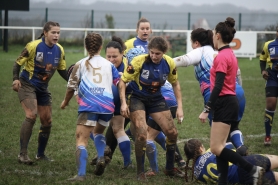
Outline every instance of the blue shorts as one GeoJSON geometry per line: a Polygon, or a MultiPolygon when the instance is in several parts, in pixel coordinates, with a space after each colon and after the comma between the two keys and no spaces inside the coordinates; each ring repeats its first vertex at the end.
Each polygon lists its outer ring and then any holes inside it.
{"type": "Polygon", "coordinates": [[[89,126],[96,126],[96,123],[98,123],[106,127],[109,126],[110,120],[112,119],[113,115],[114,114],[103,114],[87,112],[79,112],[78,115],[77,124],[79,124],[89,126]]]}
{"type": "MultiPolygon", "coordinates": [[[[261,184],[274,184],[276,183],[274,174],[273,173],[270,169],[271,165],[269,158],[263,155],[255,154],[257,155],[254,155],[244,156],[244,159],[250,163],[256,166],[260,166],[264,168],[266,171],[263,177],[263,183],[261,184]]],[[[253,184],[253,179],[251,175],[243,169],[239,167],[237,172],[238,172],[239,179],[239,183],[242,184],[253,184]]]]}

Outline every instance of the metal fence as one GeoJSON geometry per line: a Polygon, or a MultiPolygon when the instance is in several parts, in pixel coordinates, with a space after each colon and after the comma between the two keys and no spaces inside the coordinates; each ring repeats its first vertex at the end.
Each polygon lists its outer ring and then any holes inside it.
{"type": "MultiPolygon", "coordinates": [[[[275,37],[275,32],[265,32],[264,30],[272,24],[274,29],[278,24],[277,20],[278,14],[272,13],[236,13],[232,14],[218,13],[202,13],[180,12],[171,13],[135,11],[112,11],[84,10],[57,9],[41,8],[31,8],[29,12],[21,11],[8,11],[9,17],[8,21],[10,26],[20,27],[25,26],[21,29],[8,29],[8,42],[11,44],[25,44],[32,39],[34,39],[40,35],[42,31],[42,27],[46,21],[52,20],[60,23],[62,31],[60,41],[69,44],[83,46],[84,32],[77,29],[85,30],[88,28],[93,28],[97,30],[101,33],[105,40],[109,40],[113,34],[118,36],[125,40],[136,35],[135,29],[137,21],[141,17],[145,17],[149,20],[154,31],[153,35],[162,35],[166,37],[172,46],[172,52],[174,56],[177,49],[185,51],[187,38],[186,33],[191,30],[198,27],[202,27],[206,29],[212,29],[219,21],[223,21],[223,17],[232,16],[236,21],[236,29],[243,31],[257,31],[257,52],[260,52],[264,42],[275,37]],[[106,15],[113,16],[114,29],[108,29],[106,15]],[[28,29],[36,26],[36,29],[28,29]],[[24,27],[30,27],[27,29],[24,27]]],[[[0,45],[2,44],[3,38],[4,11],[0,11],[0,35],[0,45]]]]}
{"type": "MultiPolygon", "coordinates": [[[[198,27],[207,27],[211,29],[220,21],[229,16],[234,18],[236,21],[237,30],[246,31],[250,30],[255,31],[264,31],[267,26],[277,24],[278,13],[230,13],[206,13],[184,12],[167,13],[163,12],[149,12],[141,11],[137,12],[133,11],[117,11],[85,10],[80,9],[76,10],[66,9],[33,8],[29,9],[31,10],[27,12],[21,11],[9,11],[9,26],[41,26],[48,20],[52,20],[60,23],[62,27],[73,27],[82,28],[86,27],[93,28],[106,28],[106,22],[105,15],[109,15],[113,16],[115,28],[130,29],[135,28],[139,17],[145,17],[150,20],[153,29],[183,29],[190,30],[197,26],[198,27]]],[[[2,20],[4,16],[4,11],[2,11],[2,20]]]]}

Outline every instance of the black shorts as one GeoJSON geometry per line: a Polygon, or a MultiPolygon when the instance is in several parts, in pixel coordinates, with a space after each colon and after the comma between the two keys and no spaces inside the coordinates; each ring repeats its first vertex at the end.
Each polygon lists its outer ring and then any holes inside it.
{"type": "MultiPolygon", "coordinates": [[[[258,155],[254,155],[244,156],[244,159],[254,165],[263,167],[266,171],[263,177],[263,183],[261,184],[275,184],[275,177],[273,173],[270,169],[271,165],[269,158],[263,155],[262,155],[256,154],[258,155]]],[[[248,172],[243,169],[239,167],[237,171],[238,173],[239,179],[239,183],[242,184],[253,184],[253,180],[252,176],[248,172]]]]}
{"type": "Polygon", "coordinates": [[[34,86],[28,82],[21,78],[18,80],[20,80],[21,86],[18,91],[18,95],[19,99],[20,102],[24,100],[25,99],[36,99],[37,101],[37,105],[42,106],[51,106],[52,102],[52,99],[51,94],[47,89],[43,91],[38,91],[35,86],[34,86]]]}
{"type": "MultiPolygon", "coordinates": [[[[150,117],[149,117],[147,121],[147,125],[152,128],[158,131],[162,131],[161,127],[150,117]]],[[[176,116],[176,113],[177,107],[170,107],[170,110],[173,118],[177,117],[176,116]]]]}
{"type": "Polygon", "coordinates": [[[230,125],[233,124],[237,123],[238,118],[239,106],[238,101],[236,96],[230,95],[228,95],[224,96],[219,96],[215,104],[212,117],[214,117],[211,119],[215,122],[222,122],[230,125]]]}
{"type": "Polygon", "coordinates": [[[164,98],[161,94],[151,97],[146,97],[141,95],[135,94],[137,93],[133,93],[131,94],[127,94],[127,101],[129,105],[129,109],[131,113],[132,112],[139,110],[143,110],[147,113],[145,114],[148,115],[152,113],[160,112],[164,111],[169,110],[169,108],[164,98]]]}
{"type": "Polygon", "coordinates": [[[266,87],[265,88],[265,93],[266,97],[278,97],[278,87],[274,86],[268,86],[266,87]]]}

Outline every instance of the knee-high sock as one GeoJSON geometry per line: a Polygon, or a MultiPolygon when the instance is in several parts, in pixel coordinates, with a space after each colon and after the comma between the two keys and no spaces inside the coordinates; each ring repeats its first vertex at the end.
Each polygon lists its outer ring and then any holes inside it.
{"type": "Polygon", "coordinates": [[[152,171],[157,173],[158,171],[157,155],[156,145],[155,145],[154,141],[149,140],[147,141],[146,150],[146,154],[150,164],[152,171]]]}
{"type": "Polygon", "coordinates": [[[122,136],[117,139],[119,146],[119,148],[122,154],[124,161],[124,166],[126,166],[130,164],[131,162],[131,157],[130,159],[131,155],[130,140],[128,136],[124,135],[126,136],[122,136]]]}
{"type": "Polygon", "coordinates": [[[216,157],[217,166],[218,172],[218,185],[227,185],[228,179],[228,161],[221,158],[217,156],[216,157]]]}
{"type": "Polygon", "coordinates": [[[137,167],[137,175],[143,172],[144,172],[144,167],[145,157],[146,145],[146,141],[137,140],[136,138],[135,143],[135,152],[137,167]]]}
{"type": "Polygon", "coordinates": [[[273,111],[265,110],[265,123],[264,121],[265,125],[265,128],[266,136],[270,136],[272,127],[273,120],[274,114],[275,111],[273,111]]]}
{"type": "Polygon", "coordinates": [[[159,133],[156,137],[155,140],[165,151],[166,149],[166,137],[162,131],[160,132],[159,133]]]}
{"type": "Polygon", "coordinates": [[[107,128],[105,136],[106,140],[106,145],[110,147],[109,148],[111,149],[111,156],[112,156],[116,148],[118,143],[116,137],[114,135],[113,130],[111,125],[110,124],[108,128],[107,128]]]}
{"type": "Polygon", "coordinates": [[[243,139],[242,132],[240,130],[237,130],[233,131],[230,135],[231,141],[235,147],[236,148],[240,147],[240,146],[244,145],[244,141],[243,139]]]}
{"type": "Polygon", "coordinates": [[[223,148],[223,149],[219,156],[220,158],[226,161],[228,161],[236,165],[241,167],[242,168],[246,171],[248,172],[252,172],[254,165],[253,165],[245,160],[242,156],[239,156],[241,155],[229,149],[225,148],[223,148]]]}
{"type": "Polygon", "coordinates": [[[85,146],[78,146],[76,152],[76,161],[78,172],[78,176],[85,176],[86,174],[86,168],[87,160],[88,156],[87,151],[85,146]]]}
{"type": "Polygon", "coordinates": [[[176,145],[176,141],[172,140],[169,140],[167,137],[166,139],[166,170],[172,170],[174,167],[175,157],[176,145]]]}
{"type": "Polygon", "coordinates": [[[106,142],[105,138],[103,134],[97,134],[96,136],[95,134],[94,141],[97,152],[98,158],[103,157],[104,155],[104,151],[106,146],[106,142]]]}
{"type": "Polygon", "coordinates": [[[28,145],[30,138],[32,134],[32,130],[36,120],[35,119],[25,118],[25,119],[22,124],[20,132],[20,153],[27,153],[28,145]]]}
{"type": "Polygon", "coordinates": [[[38,139],[38,151],[37,156],[43,156],[44,154],[45,149],[48,142],[49,137],[50,135],[51,129],[51,125],[46,127],[45,126],[41,126],[40,129],[38,139]]]}
{"type": "Polygon", "coordinates": [[[177,144],[176,143],[176,148],[175,157],[175,161],[177,162],[181,162],[179,161],[183,160],[182,156],[180,152],[177,144]]]}

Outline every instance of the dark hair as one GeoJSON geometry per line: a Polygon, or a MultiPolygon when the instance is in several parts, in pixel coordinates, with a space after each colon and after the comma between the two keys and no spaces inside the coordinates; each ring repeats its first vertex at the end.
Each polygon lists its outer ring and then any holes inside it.
{"type": "Polygon", "coordinates": [[[215,30],[215,32],[220,34],[222,39],[223,43],[230,43],[233,39],[236,32],[236,30],[234,28],[235,24],[235,20],[233,18],[229,17],[228,16],[224,22],[220,22],[216,25],[215,30]]]}
{"type": "Polygon", "coordinates": [[[88,70],[89,61],[100,49],[103,43],[103,40],[101,35],[97,33],[92,33],[94,32],[87,34],[86,38],[85,39],[85,46],[89,54],[89,57],[87,61],[86,62],[86,67],[88,70]]]}
{"type": "Polygon", "coordinates": [[[44,36],[44,32],[48,32],[51,28],[52,26],[56,26],[60,27],[59,23],[51,21],[47,22],[46,22],[43,28],[43,32],[41,34],[38,38],[39,39],[43,37],[44,36]]]}
{"type": "Polygon", "coordinates": [[[144,22],[151,23],[145,18],[143,17],[139,19],[137,23],[137,30],[139,27],[141,22],[142,23],[146,23],[144,22]]]}
{"type": "Polygon", "coordinates": [[[213,48],[214,48],[213,39],[213,32],[210,30],[206,30],[202,28],[198,28],[194,30],[191,33],[191,39],[193,42],[197,41],[199,42],[201,46],[209,45],[213,48]]]}
{"type": "Polygon", "coordinates": [[[125,44],[124,43],[121,38],[117,37],[118,36],[113,36],[111,41],[106,45],[105,51],[106,53],[107,48],[113,47],[114,48],[118,49],[120,53],[124,53],[123,52],[126,48],[125,44]]]}
{"type": "MultiPolygon", "coordinates": [[[[156,36],[152,38],[148,44],[148,48],[149,52],[151,48],[152,50],[153,48],[158,49],[158,50],[164,52],[162,53],[166,53],[168,49],[168,45],[167,41],[162,37],[160,36],[156,36]]],[[[150,57],[150,55],[147,55],[145,62],[150,62],[152,61],[150,57]]]]}
{"type": "Polygon", "coordinates": [[[188,169],[192,170],[191,175],[192,173],[191,180],[193,180],[194,176],[194,166],[197,159],[201,154],[200,149],[200,148],[202,145],[201,141],[196,139],[191,139],[187,141],[184,146],[184,151],[187,158],[186,162],[185,173],[185,178],[187,183],[188,181],[187,171],[188,169]],[[192,167],[189,167],[189,162],[191,159],[193,160],[192,165],[192,167]]]}

